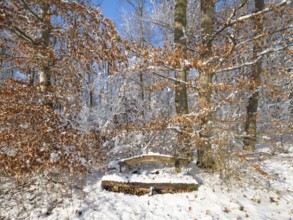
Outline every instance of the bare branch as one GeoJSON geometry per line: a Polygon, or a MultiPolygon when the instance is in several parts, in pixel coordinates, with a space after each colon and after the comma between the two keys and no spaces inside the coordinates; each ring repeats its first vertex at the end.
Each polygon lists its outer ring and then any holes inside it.
{"type": "Polygon", "coordinates": [[[25,1],[26,0],[20,0],[24,5],[26,9],[28,9],[31,13],[32,14],[40,21],[42,21],[42,17],[41,19],[29,6],[25,1]]]}
{"type": "Polygon", "coordinates": [[[152,72],[151,73],[160,77],[174,81],[180,83],[184,83],[182,84],[188,85],[188,83],[184,81],[178,80],[176,78],[163,75],[163,74],[158,73],[154,71],[152,72]]]}
{"type": "MultiPolygon", "coordinates": [[[[35,45],[37,45],[37,43],[30,37],[24,32],[18,28],[19,27],[14,26],[15,31],[14,32],[23,39],[32,43],[35,45]]],[[[13,31],[13,29],[9,29],[12,31],[13,31]]]]}

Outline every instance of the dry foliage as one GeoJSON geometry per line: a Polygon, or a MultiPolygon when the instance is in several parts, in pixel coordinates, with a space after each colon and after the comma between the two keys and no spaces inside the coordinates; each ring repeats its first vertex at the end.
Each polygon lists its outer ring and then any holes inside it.
{"type": "Polygon", "coordinates": [[[98,155],[100,143],[98,134],[78,130],[78,125],[76,121],[82,105],[83,85],[83,80],[85,73],[103,68],[106,62],[108,70],[112,73],[118,70],[121,64],[126,62],[124,51],[128,43],[122,42],[111,21],[105,18],[97,8],[81,3],[58,0],[27,1],[19,0],[0,1],[0,40],[2,49],[0,53],[1,67],[8,65],[26,75],[26,79],[30,79],[30,84],[14,80],[8,81],[1,85],[0,98],[0,158],[2,171],[7,175],[18,175],[54,167],[62,170],[77,171],[83,171],[89,169],[89,162],[103,161],[103,154],[98,155]],[[41,75],[41,72],[45,73],[46,78],[40,85],[33,75],[41,75]]]}
{"type": "MultiPolygon", "coordinates": [[[[277,6],[269,5],[263,12],[246,15],[243,9],[245,4],[228,7],[216,15],[213,34],[208,41],[213,44],[211,56],[204,56],[207,46],[200,41],[187,42],[187,48],[176,48],[167,46],[163,48],[144,47],[121,40],[114,28],[113,23],[107,19],[95,8],[74,2],[55,0],[29,1],[14,0],[0,2],[1,53],[0,58],[28,76],[30,71],[39,72],[46,69],[50,76],[51,85],[47,86],[45,91],[40,89],[42,85],[33,82],[29,84],[16,81],[8,81],[1,86],[0,103],[0,118],[1,162],[7,174],[30,172],[54,166],[64,169],[74,170],[85,169],[80,158],[89,161],[90,143],[97,141],[104,141],[125,132],[138,131],[147,132],[170,129],[188,134],[198,150],[207,141],[216,146],[218,151],[213,152],[218,158],[218,169],[227,169],[224,164],[229,146],[234,147],[235,136],[243,134],[243,125],[245,121],[245,103],[250,94],[262,89],[262,102],[273,103],[280,99],[292,99],[291,87],[283,88],[289,78],[290,64],[285,64],[289,57],[286,51],[290,46],[289,31],[292,20],[292,9],[286,6],[289,1],[285,1],[277,6]],[[97,135],[89,135],[76,129],[74,120],[80,111],[84,89],[83,81],[84,75],[107,66],[110,75],[119,70],[136,73],[150,72],[167,80],[163,83],[158,82],[140,87],[143,92],[149,92],[150,96],[157,92],[163,92],[166,87],[173,88],[176,80],[170,76],[169,71],[184,70],[196,70],[200,73],[209,75],[213,80],[204,87],[198,79],[193,82],[178,82],[188,84],[189,93],[195,93],[205,89],[208,94],[208,101],[203,104],[191,106],[192,112],[184,116],[153,118],[142,123],[139,117],[129,120],[128,115],[142,116],[134,103],[134,109],[113,118],[113,128],[101,138],[97,135]],[[261,59],[265,59],[261,82],[257,82],[250,78],[252,66],[261,59]],[[197,127],[203,121],[208,121],[211,138],[202,138],[197,127]],[[266,28],[260,33],[256,33],[252,25],[256,18],[266,28]],[[127,55],[135,56],[138,62],[126,70],[122,68],[128,66],[127,55]],[[255,41],[264,41],[260,52],[253,54],[255,41]],[[49,36],[46,43],[41,32],[46,32],[49,36]],[[61,114],[54,111],[56,106],[61,106],[61,114]],[[41,13],[44,6],[48,7],[45,15],[41,13]],[[193,129],[178,131],[176,127],[193,129]],[[211,121],[207,120],[212,113],[211,121]],[[282,27],[277,29],[281,22],[282,27]]],[[[291,116],[279,117],[278,113],[276,117],[266,114],[258,114],[259,132],[274,134],[275,129],[267,129],[271,126],[285,130],[293,126],[287,125],[282,127],[282,123],[291,116]]],[[[279,138],[276,134],[275,142],[279,138]]]]}
{"type": "Polygon", "coordinates": [[[51,74],[76,74],[78,67],[88,71],[90,67],[94,63],[101,66],[107,60],[110,71],[115,71],[121,62],[125,61],[123,51],[122,41],[114,28],[114,24],[109,20],[104,18],[100,11],[96,8],[87,6],[79,3],[59,0],[25,1],[13,0],[11,1],[3,1],[0,3],[1,9],[0,29],[4,32],[1,36],[1,47],[8,52],[1,53],[1,57],[6,61],[12,61],[23,73],[32,68],[39,70],[41,66],[45,65],[49,67],[51,74]],[[49,35],[49,43],[45,42],[39,31],[47,31],[49,35]],[[46,11],[43,7],[47,7],[46,11]]]}
{"type": "Polygon", "coordinates": [[[0,154],[1,172],[7,175],[15,175],[17,176],[50,168],[71,172],[78,172],[87,170],[89,165],[94,165],[90,163],[99,152],[100,158],[95,158],[97,162],[102,162],[102,154],[99,150],[99,143],[96,135],[85,133],[72,128],[65,123],[61,115],[55,112],[50,106],[43,103],[44,92],[41,92],[38,86],[32,86],[22,82],[11,80],[1,85],[0,92],[0,149],[0,154]]]}

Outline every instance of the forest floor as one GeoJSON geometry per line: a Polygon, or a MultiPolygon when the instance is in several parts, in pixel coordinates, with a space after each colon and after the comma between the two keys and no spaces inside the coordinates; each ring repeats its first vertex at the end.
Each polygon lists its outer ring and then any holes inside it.
{"type": "Polygon", "coordinates": [[[98,171],[90,175],[81,177],[71,181],[44,174],[34,176],[29,181],[22,184],[18,184],[1,177],[0,192],[0,219],[52,219],[61,220],[65,219],[104,220],[116,220],[120,219],[131,220],[145,219],[149,220],[180,219],[184,220],[203,219],[274,219],[278,220],[285,219],[293,219],[293,146],[287,152],[278,154],[258,163],[259,168],[270,176],[261,175],[253,169],[248,169],[247,178],[240,180],[233,180],[228,183],[224,184],[217,174],[208,173],[197,170],[193,171],[200,185],[198,191],[187,193],[146,195],[142,196],[130,195],[105,191],[101,187],[101,181],[104,171],[98,171]]]}

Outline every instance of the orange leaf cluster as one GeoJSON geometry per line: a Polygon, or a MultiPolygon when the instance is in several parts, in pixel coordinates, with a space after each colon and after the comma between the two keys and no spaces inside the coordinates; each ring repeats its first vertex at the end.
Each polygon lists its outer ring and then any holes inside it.
{"type": "Polygon", "coordinates": [[[26,83],[18,82],[20,81],[10,80],[1,85],[0,92],[0,162],[2,171],[7,175],[21,175],[27,173],[35,172],[50,168],[56,168],[71,172],[78,172],[87,170],[88,161],[91,159],[91,155],[95,150],[89,147],[89,143],[94,143],[99,144],[97,135],[86,134],[70,127],[64,124],[61,116],[54,111],[51,107],[41,102],[43,94],[36,86],[31,86],[26,83]]]}

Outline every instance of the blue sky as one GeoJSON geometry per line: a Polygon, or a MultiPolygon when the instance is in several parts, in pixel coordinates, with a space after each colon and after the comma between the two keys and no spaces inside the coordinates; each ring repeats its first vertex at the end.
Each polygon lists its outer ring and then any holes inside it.
{"type": "Polygon", "coordinates": [[[101,6],[104,16],[110,19],[114,22],[117,29],[119,29],[121,21],[121,13],[122,9],[130,10],[130,6],[126,4],[123,0],[104,0],[101,6]]]}

